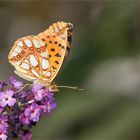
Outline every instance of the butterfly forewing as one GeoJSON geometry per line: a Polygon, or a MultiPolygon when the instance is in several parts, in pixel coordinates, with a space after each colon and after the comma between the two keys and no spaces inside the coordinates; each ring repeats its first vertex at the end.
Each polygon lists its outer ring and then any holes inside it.
{"type": "Polygon", "coordinates": [[[53,24],[53,25],[48,28],[50,29],[48,29],[42,33],[39,34],[40,37],[45,40],[47,44],[47,48],[49,53],[49,58],[51,66],[52,75],[50,79],[50,82],[55,78],[61,67],[67,52],[67,47],[69,47],[68,38],[68,32],[71,27],[72,29],[72,25],[68,23],[60,22],[56,23],[53,24]]]}
{"type": "Polygon", "coordinates": [[[9,59],[10,63],[14,66],[16,70],[16,74],[17,74],[21,77],[28,80],[33,81],[39,80],[40,81],[46,82],[46,84],[51,82],[55,78],[61,67],[63,62],[67,55],[70,47],[71,39],[70,41],[71,35],[72,25],[68,23],[61,22],[57,22],[52,25],[45,31],[41,33],[36,36],[29,36],[18,39],[15,43],[9,54],[9,59]]]}

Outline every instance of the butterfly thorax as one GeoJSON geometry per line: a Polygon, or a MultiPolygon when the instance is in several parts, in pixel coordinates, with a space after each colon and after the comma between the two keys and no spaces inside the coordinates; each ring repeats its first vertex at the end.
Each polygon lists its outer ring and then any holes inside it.
{"type": "Polygon", "coordinates": [[[45,87],[51,91],[59,91],[56,84],[54,82],[50,82],[50,83],[46,81],[41,80],[37,79],[39,80],[36,80],[32,83],[36,84],[40,84],[45,87]]]}

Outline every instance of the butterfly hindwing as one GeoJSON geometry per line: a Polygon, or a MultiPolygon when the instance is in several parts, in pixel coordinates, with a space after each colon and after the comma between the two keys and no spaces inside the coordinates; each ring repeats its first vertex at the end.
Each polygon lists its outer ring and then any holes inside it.
{"type": "Polygon", "coordinates": [[[9,59],[10,63],[14,66],[16,70],[16,74],[25,79],[32,81],[37,81],[35,80],[43,81],[47,83],[49,83],[53,81],[60,69],[63,63],[63,62],[67,55],[70,47],[71,42],[72,26],[70,23],[58,22],[52,25],[45,31],[41,33],[36,36],[29,36],[21,38],[16,41],[9,54],[9,59]]]}
{"type": "Polygon", "coordinates": [[[30,80],[30,81],[40,79],[48,81],[48,78],[46,78],[51,76],[49,74],[50,68],[50,64],[48,59],[48,55],[49,55],[45,45],[46,45],[43,41],[39,40],[36,36],[27,36],[29,37],[25,37],[18,39],[14,45],[14,46],[10,52],[11,55],[9,57],[11,63],[15,66],[16,72],[17,74],[25,79],[30,80]],[[46,74],[49,75],[49,76],[46,77],[46,74]]]}

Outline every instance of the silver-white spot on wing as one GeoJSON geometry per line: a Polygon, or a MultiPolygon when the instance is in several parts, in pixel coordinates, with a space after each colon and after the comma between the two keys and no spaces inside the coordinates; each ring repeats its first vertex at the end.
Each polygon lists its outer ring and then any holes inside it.
{"type": "Polygon", "coordinates": [[[51,72],[47,72],[46,76],[50,77],[51,76],[51,72]]]}
{"type": "Polygon", "coordinates": [[[44,52],[42,52],[41,56],[47,58],[48,58],[48,51],[44,52]]]}
{"type": "Polygon", "coordinates": [[[44,41],[40,41],[40,45],[43,46],[47,45],[46,44],[44,41]]]}
{"type": "Polygon", "coordinates": [[[22,41],[20,41],[19,43],[18,41],[18,46],[22,47],[23,45],[22,41]]]}
{"type": "Polygon", "coordinates": [[[21,67],[25,69],[29,69],[29,65],[28,64],[23,62],[21,65],[21,67]]]}
{"type": "Polygon", "coordinates": [[[36,59],[34,55],[30,55],[29,57],[31,65],[35,67],[38,65],[38,61],[36,59]]]}
{"type": "Polygon", "coordinates": [[[42,68],[45,69],[49,68],[49,61],[45,59],[42,59],[42,68]]]}
{"type": "Polygon", "coordinates": [[[40,48],[40,45],[38,41],[37,40],[33,40],[33,41],[35,48],[40,48]]]}
{"type": "Polygon", "coordinates": [[[21,61],[18,61],[14,63],[17,65],[20,65],[21,63],[21,61]]]}
{"type": "Polygon", "coordinates": [[[19,54],[15,51],[14,51],[10,54],[13,56],[17,56],[19,54]]]}
{"type": "Polygon", "coordinates": [[[32,45],[32,43],[29,39],[25,39],[27,40],[24,40],[25,44],[29,47],[33,46],[32,45]]]}
{"type": "Polygon", "coordinates": [[[51,72],[49,71],[50,72],[46,71],[43,71],[43,75],[46,76],[50,77],[51,76],[51,72]]]}
{"type": "Polygon", "coordinates": [[[17,46],[15,49],[16,52],[20,53],[22,51],[21,47],[17,46]]]}
{"type": "Polygon", "coordinates": [[[24,62],[28,63],[30,62],[26,59],[25,58],[24,62]]]}
{"type": "Polygon", "coordinates": [[[33,69],[31,70],[34,75],[38,77],[39,77],[39,74],[33,69]]]}

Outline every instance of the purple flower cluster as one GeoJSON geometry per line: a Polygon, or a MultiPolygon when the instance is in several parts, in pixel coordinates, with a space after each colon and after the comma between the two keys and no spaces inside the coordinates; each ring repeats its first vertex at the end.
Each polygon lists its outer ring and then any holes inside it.
{"type": "Polygon", "coordinates": [[[0,140],[5,140],[9,138],[18,137],[22,140],[30,140],[32,137],[32,133],[28,130],[37,123],[44,114],[48,115],[49,114],[57,107],[54,96],[54,94],[45,87],[39,84],[35,84],[31,87],[25,88],[23,88],[24,86],[22,82],[17,80],[13,77],[10,77],[9,82],[9,86],[4,82],[0,82],[0,140]]]}

